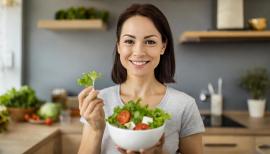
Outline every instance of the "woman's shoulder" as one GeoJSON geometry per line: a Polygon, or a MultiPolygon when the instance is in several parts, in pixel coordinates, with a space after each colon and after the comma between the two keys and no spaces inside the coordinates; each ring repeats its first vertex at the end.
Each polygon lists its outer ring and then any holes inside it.
{"type": "Polygon", "coordinates": [[[169,87],[168,85],[168,95],[172,98],[179,100],[179,99],[185,102],[189,102],[194,101],[196,100],[191,96],[184,92],[176,89],[172,87],[169,87]]]}

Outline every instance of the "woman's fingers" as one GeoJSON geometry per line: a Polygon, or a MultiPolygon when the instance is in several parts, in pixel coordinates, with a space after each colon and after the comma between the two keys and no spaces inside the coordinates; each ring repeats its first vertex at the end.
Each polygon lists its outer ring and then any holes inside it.
{"type": "Polygon", "coordinates": [[[164,132],[163,134],[158,142],[153,146],[147,149],[140,149],[140,154],[155,153],[157,151],[161,151],[163,145],[165,141],[165,137],[164,132]]]}
{"type": "MultiPolygon", "coordinates": [[[[160,152],[162,151],[162,147],[165,141],[165,135],[163,134],[158,142],[159,143],[157,143],[153,146],[148,149],[142,149],[140,150],[140,154],[155,154],[156,152],[160,152]]],[[[116,146],[117,150],[120,152],[122,153],[120,154],[137,154],[137,152],[126,150],[122,148],[121,148],[118,146],[116,146]]]]}
{"type": "Polygon", "coordinates": [[[98,91],[92,90],[86,98],[84,99],[82,104],[81,107],[80,111],[81,115],[84,113],[91,101],[95,99],[97,97],[98,93],[98,91]]]}
{"type": "Polygon", "coordinates": [[[136,152],[130,150],[126,150],[118,146],[116,146],[117,150],[122,154],[136,154],[136,152]]]}
{"type": "Polygon", "coordinates": [[[126,154],[126,150],[121,148],[118,146],[116,146],[117,150],[122,154],[126,154]]]}
{"type": "Polygon", "coordinates": [[[85,102],[89,102],[94,99],[98,97],[97,96],[99,92],[93,89],[89,92],[89,93],[87,97],[86,96],[84,100],[83,101],[83,105],[85,102]]]}
{"type": "Polygon", "coordinates": [[[79,103],[79,109],[81,109],[83,102],[84,98],[88,96],[89,92],[92,90],[92,87],[89,87],[84,89],[79,93],[78,97],[79,103]]]}
{"type": "Polygon", "coordinates": [[[165,140],[165,134],[163,133],[158,143],[160,144],[164,144],[165,140]]]}
{"type": "Polygon", "coordinates": [[[129,154],[136,154],[136,152],[130,150],[126,150],[126,153],[129,154]]]}
{"type": "Polygon", "coordinates": [[[86,107],[85,111],[81,111],[83,112],[83,116],[86,117],[90,115],[90,113],[92,113],[94,109],[95,107],[96,109],[97,104],[102,103],[104,102],[100,99],[95,99],[95,100],[88,104],[87,109],[86,107]]]}
{"type": "Polygon", "coordinates": [[[79,103],[80,115],[85,118],[89,123],[91,127],[95,130],[99,131],[100,130],[104,130],[105,126],[105,114],[103,109],[104,103],[103,105],[103,100],[99,98],[97,98],[99,92],[97,91],[93,88],[89,87],[90,88],[86,88],[78,95],[79,103]]]}

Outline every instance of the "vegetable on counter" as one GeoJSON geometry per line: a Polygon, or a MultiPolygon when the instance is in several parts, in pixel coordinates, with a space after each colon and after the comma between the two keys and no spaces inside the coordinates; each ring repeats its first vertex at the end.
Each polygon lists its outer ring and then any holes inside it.
{"type": "Polygon", "coordinates": [[[59,117],[61,110],[61,105],[57,103],[48,102],[46,103],[40,107],[40,108],[37,113],[40,117],[42,119],[46,120],[48,118],[52,119],[53,121],[57,121],[59,117]]]}
{"type": "Polygon", "coordinates": [[[166,113],[166,112],[159,108],[151,109],[148,108],[148,104],[144,106],[140,104],[140,100],[139,98],[136,102],[132,100],[128,102],[123,106],[122,107],[118,106],[114,108],[113,114],[106,119],[109,123],[117,127],[126,129],[141,130],[156,128],[162,126],[165,122],[167,120],[171,118],[170,114],[166,113]]]}
{"type": "Polygon", "coordinates": [[[7,129],[9,122],[9,116],[8,111],[6,107],[2,105],[0,105],[0,133],[6,131],[7,131],[7,129]]]}
{"type": "Polygon", "coordinates": [[[34,114],[25,114],[24,117],[25,121],[36,124],[45,124],[49,126],[53,124],[53,122],[54,122],[52,118],[49,117],[45,119],[42,119],[38,114],[32,113],[34,114]]]}
{"type": "Polygon", "coordinates": [[[23,108],[36,108],[42,105],[43,102],[38,99],[36,95],[34,90],[31,87],[27,86],[22,86],[21,88],[17,90],[14,88],[13,88],[2,95],[0,95],[0,105],[5,105],[6,107],[23,108]]]}

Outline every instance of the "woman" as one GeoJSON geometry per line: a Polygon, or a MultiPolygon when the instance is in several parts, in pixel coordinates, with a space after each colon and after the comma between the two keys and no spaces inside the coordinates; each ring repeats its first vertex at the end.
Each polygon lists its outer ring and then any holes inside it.
{"type": "Polygon", "coordinates": [[[119,153],[130,153],[159,154],[167,153],[174,154],[178,149],[181,153],[188,154],[198,154],[202,153],[202,137],[201,133],[205,130],[196,104],[193,98],[184,93],[167,86],[166,83],[170,83],[174,82],[175,64],[174,56],[173,41],[170,28],[166,18],[160,10],[151,4],[133,4],[120,15],[117,26],[117,38],[115,56],[112,72],[112,80],[118,85],[104,89],[99,92],[90,87],[82,90],[78,97],[81,116],[88,120],[89,125],[84,125],[82,138],[79,153],[97,154],[102,153],[110,154],[119,153]],[[110,137],[104,121],[105,117],[111,115],[115,106],[122,105],[130,100],[134,100],[140,97],[142,101],[150,107],[159,107],[172,115],[172,119],[167,122],[164,135],[156,145],[148,149],[143,149],[138,152],[131,151],[127,149],[123,149],[114,144],[110,137]]]}

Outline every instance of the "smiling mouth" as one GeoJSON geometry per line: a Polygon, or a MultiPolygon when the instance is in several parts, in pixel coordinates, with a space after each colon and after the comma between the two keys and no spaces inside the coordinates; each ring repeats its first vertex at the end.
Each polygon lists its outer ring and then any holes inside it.
{"type": "Polygon", "coordinates": [[[133,64],[139,66],[145,65],[146,64],[150,62],[151,61],[138,61],[128,60],[133,64]]]}

